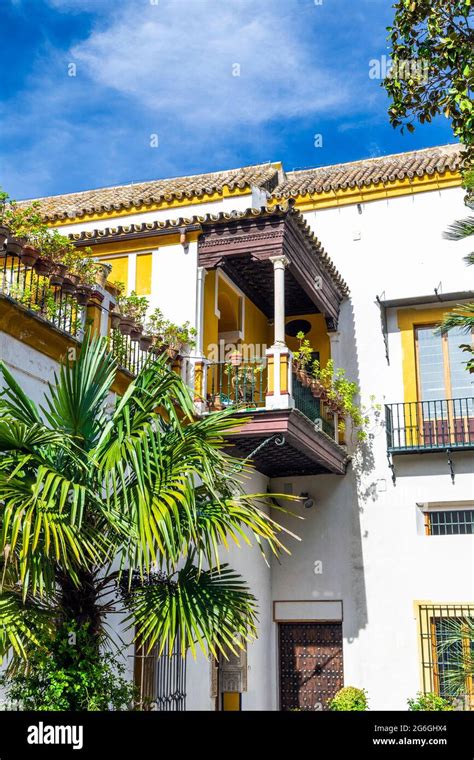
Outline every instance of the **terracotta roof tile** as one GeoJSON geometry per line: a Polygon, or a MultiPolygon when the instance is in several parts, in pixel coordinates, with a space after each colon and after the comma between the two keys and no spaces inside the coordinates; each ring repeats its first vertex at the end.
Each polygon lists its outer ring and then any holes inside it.
{"type": "Polygon", "coordinates": [[[223,191],[224,187],[231,190],[249,188],[254,185],[271,191],[276,187],[278,180],[278,165],[264,164],[225,171],[130,184],[112,187],[106,187],[74,193],[40,198],[42,212],[46,221],[65,220],[90,214],[122,210],[137,207],[149,206],[164,201],[183,200],[223,191]]]}
{"type": "Polygon", "coordinates": [[[454,171],[461,169],[462,150],[459,144],[453,144],[433,148],[333,165],[299,171],[288,172],[285,178],[272,193],[274,198],[285,198],[334,190],[368,186],[381,182],[385,183],[417,176],[431,175],[437,172],[441,174],[449,170],[454,171]]]}

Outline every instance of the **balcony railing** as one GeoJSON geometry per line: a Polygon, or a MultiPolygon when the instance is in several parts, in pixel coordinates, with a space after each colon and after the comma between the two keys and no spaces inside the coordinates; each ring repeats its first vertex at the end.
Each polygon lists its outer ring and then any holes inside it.
{"type": "Polygon", "coordinates": [[[118,329],[113,329],[110,331],[109,342],[110,351],[118,363],[119,367],[127,371],[133,375],[137,375],[143,367],[149,358],[149,352],[140,348],[139,341],[134,341],[127,335],[122,335],[118,329]]]}
{"type": "Polygon", "coordinates": [[[267,371],[265,359],[256,359],[252,361],[246,361],[236,366],[228,362],[218,362],[209,364],[207,370],[208,374],[207,382],[209,409],[214,410],[231,406],[252,409],[265,406],[265,397],[267,385],[267,371]]]}
{"type": "Polygon", "coordinates": [[[474,448],[474,397],[399,403],[385,405],[387,444],[389,452],[406,453],[416,451],[431,451],[453,449],[474,448]]]}
{"type": "Polygon", "coordinates": [[[36,272],[34,268],[25,266],[18,257],[2,255],[0,259],[0,292],[34,313],[46,320],[56,327],[72,336],[77,336],[82,327],[82,316],[83,310],[73,296],[67,293],[59,286],[52,285],[48,276],[44,276],[36,272]]]}
{"type": "Polygon", "coordinates": [[[327,407],[321,399],[314,397],[310,388],[305,386],[299,381],[297,377],[293,377],[293,396],[295,404],[295,408],[301,412],[309,419],[314,422],[328,435],[332,438],[336,437],[333,422],[334,417],[334,413],[327,407]]]}

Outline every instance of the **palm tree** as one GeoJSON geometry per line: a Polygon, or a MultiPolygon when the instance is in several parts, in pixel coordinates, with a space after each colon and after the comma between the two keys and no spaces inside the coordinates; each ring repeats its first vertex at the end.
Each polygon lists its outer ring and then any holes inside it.
{"type": "Polygon", "coordinates": [[[220,559],[229,544],[257,543],[263,555],[285,551],[281,541],[282,528],[263,511],[266,495],[245,495],[236,480],[245,463],[222,452],[224,436],[237,423],[227,410],[196,420],[191,395],[180,377],[168,368],[165,357],[149,363],[113,406],[110,392],[117,367],[103,339],[86,337],[76,359],[67,359],[53,380],[43,406],[38,407],[26,396],[4,364],[0,362],[5,388],[0,398],[0,657],[9,654],[17,664],[41,643],[41,638],[71,621],[88,629],[89,643],[99,655],[109,613],[121,605],[127,610],[127,627],[134,627],[140,644],[149,651],[153,646],[160,652],[179,643],[182,655],[200,648],[207,654],[236,648],[256,636],[257,602],[243,579],[220,559]]]}

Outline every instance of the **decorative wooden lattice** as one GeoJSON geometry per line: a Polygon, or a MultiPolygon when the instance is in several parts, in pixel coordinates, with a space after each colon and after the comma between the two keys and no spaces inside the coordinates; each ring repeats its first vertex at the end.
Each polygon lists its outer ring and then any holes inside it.
{"type": "Polygon", "coordinates": [[[279,625],[280,677],[280,710],[298,709],[308,711],[327,710],[329,701],[343,685],[342,623],[284,623],[279,625]]]}

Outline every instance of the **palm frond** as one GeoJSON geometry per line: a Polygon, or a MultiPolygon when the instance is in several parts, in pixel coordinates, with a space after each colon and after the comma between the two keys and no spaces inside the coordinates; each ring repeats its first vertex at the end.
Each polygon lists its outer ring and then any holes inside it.
{"type": "Polygon", "coordinates": [[[99,436],[104,423],[105,404],[116,373],[117,363],[110,353],[105,339],[91,336],[88,332],[76,359],[67,358],[54,377],[54,382],[49,384],[49,394],[46,398],[46,407],[40,407],[51,426],[72,436],[80,441],[82,446],[89,448],[93,445],[99,436]]]}
{"type": "Polygon", "coordinates": [[[471,333],[474,328],[474,303],[467,303],[463,304],[459,304],[450,312],[446,314],[437,332],[446,332],[454,328],[461,328],[465,334],[471,333]]]}
{"type": "Polygon", "coordinates": [[[131,627],[136,627],[136,638],[149,652],[156,643],[160,655],[167,644],[170,651],[178,641],[183,657],[189,649],[195,657],[197,645],[207,655],[211,652],[215,657],[219,651],[224,652],[229,649],[235,653],[242,643],[256,637],[257,605],[255,598],[241,577],[225,564],[218,570],[199,571],[190,557],[183,568],[172,577],[167,577],[158,573],[150,577],[147,583],[134,586],[126,595],[126,602],[132,612],[128,619],[131,627]]]}
{"type": "Polygon", "coordinates": [[[0,592],[0,665],[5,657],[12,651],[17,657],[26,658],[28,649],[32,644],[37,645],[40,639],[51,628],[51,611],[46,607],[34,602],[30,599],[25,603],[19,594],[13,591],[0,592]]]}
{"type": "Polygon", "coordinates": [[[454,241],[458,241],[474,235],[474,217],[470,216],[461,220],[457,220],[447,227],[449,228],[443,233],[443,237],[448,240],[454,241]]]}

